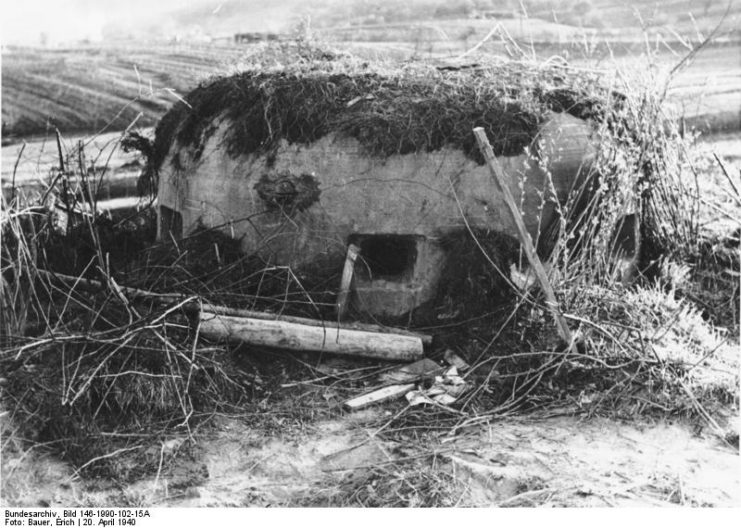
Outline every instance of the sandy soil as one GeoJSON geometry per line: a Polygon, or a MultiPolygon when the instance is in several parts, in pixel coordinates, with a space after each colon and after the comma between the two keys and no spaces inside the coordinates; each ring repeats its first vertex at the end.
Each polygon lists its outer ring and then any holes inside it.
{"type": "MultiPolygon", "coordinates": [[[[377,440],[374,435],[382,409],[352,413],[339,420],[318,422],[302,430],[289,429],[284,437],[268,437],[237,419],[222,419],[212,436],[201,438],[193,456],[186,457],[165,475],[136,482],[124,488],[72,479],[70,467],[36,453],[3,467],[6,480],[4,504],[22,506],[211,506],[215,507],[286,506],[322,503],[324,498],[344,493],[351,499],[348,483],[363,482],[363,474],[380,467],[390,468],[401,479],[421,474],[450,476],[455,484],[451,490],[459,506],[527,506],[544,505],[567,506],[741,506],[741,459],[737,451],[710,434],[698,434],[682,423],[628,424],[600,418],[582,419],[570,416],[535,419],[510,419],[475,426],[453,436],[426,436],[423,441],[401,443],[377,440]]],[[[163,456],[180,448],[183,441],[174,440],[162,447],[163,456]]],[[[370,485],[383,486],[375,480],[370,485]]]]}

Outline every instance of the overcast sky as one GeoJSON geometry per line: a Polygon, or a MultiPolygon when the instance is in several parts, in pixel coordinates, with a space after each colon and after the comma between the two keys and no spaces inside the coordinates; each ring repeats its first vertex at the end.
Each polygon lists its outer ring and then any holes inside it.
{"type": "Polygon", "coordinates": [[[179,6],[209,3],[218,7],[218,0],[1,0],[0,4],[0,36],[3,44],[39,44],[42,32],[50,42],[63,42],[83,39],[100,40],[104,25],[113,23],[126,25],[138,20],[155,18],[163,13],[179,6]]]}

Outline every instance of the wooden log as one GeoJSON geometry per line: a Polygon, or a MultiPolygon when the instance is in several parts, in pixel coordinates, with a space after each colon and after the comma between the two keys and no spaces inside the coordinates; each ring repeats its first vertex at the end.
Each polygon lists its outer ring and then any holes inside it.
{"type": "Polygon", "coordinates": [[[373,404],[400,398],[415,389],[415,383],[409,383],[411,384],[393,385],[382,388],[346,401],[344,404],[348,409],[355,410],[363,408],[373,404]]]}
{"type": "Polygon", "coordinates": [[[533,243],[516,202],[513,197],[504,172],[496,158],[483,128],[478,127],[473,129],[479,148],[487,163],[494,179],[501,191],[514,220],[522,247],[546,297],[546,304],[554,319],[559,335],[569,346],[573,346],[572,336],[565,319],[559,309],[557,300],[544,268],[537,254],[533,243]]]}
{"type": "Polygon", "coordinates": [[[270,320],[217,314],[202,310],[199,314],[199,332],[202,336],[221,340],[238,341],[258,345],[300,351],[314,351],[395,361],[414,361],[423,358],[423,344],[420,338],[407,335],[371,332],[341,328],[325,328],[281,320],[270,320]]]}
{"type": "Polygon", "coordinates": [[[337,305],[337,311],[338,319],[341,320],[345,315],[348,308],[348,300],[354,273],[355,262],[360,252],[360,248],[353,244],[349,244],[345,263],[344,265],[337,305]]]}
{"type": "MultiPolygon", "coordinates": [[[[207,303],[203,303],[202,307],[204,311],[223,315],[289,322],[304,325],[315,326],[324,329],[328,332],[335,332],[339,329],[346,330],[356,330],[365,332],[391,334],[413,337],[420,339],[424,345],[430,345],[433,339],[431,335],[418,333],[402,329],[370,324],[353,322],[344,322],[340,323],[333,321],[314,319],[276,314],[267,312],[260,312],[251,310],[231,308],[207,303]]],[[[195,307],[196,303],[191,306],[195,307]]]]}

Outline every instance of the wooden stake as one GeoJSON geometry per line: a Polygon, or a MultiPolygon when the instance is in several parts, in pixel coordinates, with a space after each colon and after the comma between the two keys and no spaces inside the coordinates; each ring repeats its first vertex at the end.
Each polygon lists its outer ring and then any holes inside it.
{"type": "Polygon", "coordinates": [[[337,303],[337,308],[338,320],[343,319],[348,309],[348,300],[352,281],[354,273],[354,268],[356,259],[360,252],[360,248],[353,244],[349,244],[346,259],[344,266],[337,303]]]}
{"type": "Polygon", "coordinates": [[[557,300],[544,268],[537,254],[530,235],[526,228],[518,207],[507,183],[507,177],[496,158],[483,128],[479,127],[473,129],[479,148],[487,163],[494,179],[501,191],[514,220],[522,247],[546,297],[546,304],[554,319],[559,335],[569,346],[573,346],[572,336],[565,319],[559,309],[557,300]]]}

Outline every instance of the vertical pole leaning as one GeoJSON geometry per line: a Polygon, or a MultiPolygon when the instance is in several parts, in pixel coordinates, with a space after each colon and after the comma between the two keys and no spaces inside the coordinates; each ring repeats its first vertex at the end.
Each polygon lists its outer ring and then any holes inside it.
{"type": "Polygon", "coordinates": [[[559,335],[569,346],[573,346],[572,335],[564,317],[559,309],[557,300],[544,268],[537,254],[529,233],[526,228],[520,212],[512,195],[503,170],[496,158],[483,128],[478,127],[473,129],[479,148],[487,163],[494,179],[501,191],[514,220],[520,241],[527,258],[546,297],[546,304],[553,317],[559,335]]]}
{"type": "Polygon", "coordinates": [[[346,314],[349,304],[348,302],[354,271],[355,262],[360,252],[360,248],[354,244],[350,244],[347,253],[342,276],[340,289],[336,305],[337,309],[338,320],[343,319],[346,314]]]}

